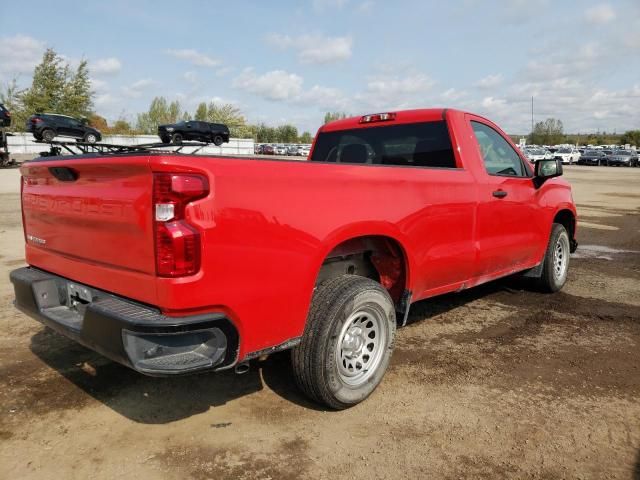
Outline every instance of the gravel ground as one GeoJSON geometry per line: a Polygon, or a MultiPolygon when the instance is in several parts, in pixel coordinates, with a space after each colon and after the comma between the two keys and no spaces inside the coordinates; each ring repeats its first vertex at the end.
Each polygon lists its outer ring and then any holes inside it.
{"type": "Polygon", "coordinates": [[[8,272],[23,264],[23,239],[20,221],[18,170],[0,170],[0,479],[93,478],[245,479],[462,478],[640,478],[640,169],[566,167],[565,176],[572,182],[580,216],[579,237],[581,247],[572,259],[568,284],[560,294],[546,295],[530,292],[511,280],[496,282],[461,293],[414,304],[408,326],[400,331],[390,371],[374,395],[364,403],[344,412],[327,412],[308,402],[293,386],[285,353],[253,365],[249,373],[239,376],[230,373],[169,379],[148,378],[111,362],[42,327],[13,308],[8,272]]]}

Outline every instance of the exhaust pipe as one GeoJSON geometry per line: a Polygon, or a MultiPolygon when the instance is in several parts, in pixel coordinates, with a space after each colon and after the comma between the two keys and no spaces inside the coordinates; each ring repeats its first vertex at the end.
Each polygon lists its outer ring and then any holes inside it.
{"type": "Polygon", "coordinates": [[[248,372],[250,368],[250,366],[249,362],[242,362],[235,366],[234,370],[236,374],[240,375],[248,372]]]}

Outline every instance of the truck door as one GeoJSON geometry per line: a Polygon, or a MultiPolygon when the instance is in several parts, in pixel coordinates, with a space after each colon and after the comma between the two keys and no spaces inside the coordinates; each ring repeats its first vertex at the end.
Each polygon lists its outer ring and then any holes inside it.
{"type": "Polygon", "coordinates": [[[476,230],[477,262],[477,277],[513,272],[525,268],[538,261],[535,257],[538,253],[544,235],[540,223],[540,214],[531,172],[525,165],[525,162],[515,149],[498,130],[478,117],[470,117],[471,126],[477,145],[476,153],[479,157],[478,164],[485,168],[479,170],[479,193],[476,230]]]}

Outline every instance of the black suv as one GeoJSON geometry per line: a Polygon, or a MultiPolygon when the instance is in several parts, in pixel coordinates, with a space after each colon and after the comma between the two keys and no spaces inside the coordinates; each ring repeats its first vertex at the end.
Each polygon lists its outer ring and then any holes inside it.
{"type": "Polygon", "coordinates": [[[57,136],[71,137],[89,143],[94,143],[101,140],[102,137],[100,131],[89,126],[83,121],[69,116],[54,114],[43,114],[37,113],[28,119],[26,125],[27,131],[32,132],[36,140],[50,142],[57,136]]]}
{"type": "Polygon", "coordinates": [[[5,108],[3,104],[0,103],[0,128],[3,127],[9,127],[11,122],[11,115],[9,111],[5,108]]]}
{"type": "Polygon", "coordinates": [[[158,126],[158,134],[163,143],[167,143],[171,142],[179,144],[184,140],[193,140],[213,143],[218,146],[229,142],[229,130],[227,126],[223,124],[205,122],[201,121],[183,121],[177,123],[158,126]]]}

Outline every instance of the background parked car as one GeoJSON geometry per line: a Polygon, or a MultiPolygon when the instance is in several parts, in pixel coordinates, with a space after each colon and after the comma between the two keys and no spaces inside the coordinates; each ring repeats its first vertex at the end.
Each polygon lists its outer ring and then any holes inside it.
{"type": "Polygon", "coordinates": [[[6,127],[10,126],[11,120],[11,115],[4,105],[0,103],[0,128],[2,127],[6,127]]]}
{"type": "Polygon", "coordinates": [[[310,146],[306,145],[300,145],[297,150],[296,155],[301,156],[308,157],[310,152],[310,146]]]}
{"type": "Polygon", "coordinates": [[[102,136],[100,131],[87,125],[86,121],[68,116],[48,113],[47,114],[37,113],[29,118],[26,123],[26,127],[27,131],[31,132],[36,140],[49,142],[58,136],[74,138],[89,143],[94,143],[101,140],[102,136]]]}
{"type": "Polygon", "coordinates": [[[531,161],[534,162],[538,160],[553,159],[552,153],[547,150],[543,148],[537,147],[531,147],[529,148],[525,148],[524,151],[525,156],[531,161]]]}
{"type": "Polygon", "coordinates": [[[607,159],[608,165],[613,166],[622,166],[633,167],[638,166],[638,157],[636,153],[631,150],[617,149],[610,154],[607,159]]]}
{"type": "Polygon", "coordinates": [[[554,154],[554,157],[561,160],[563,164],[572,164],[578,161],[580,157],[580,152],[576,148],[562,147],[557,150],[554,154]]]}
{"type": "Polygon", "coordinates": [[[158,134],[163,143],[168,143],[170,142],[179,144],[184,140],[192,140],[213,143],[218,146],[229,142],[229,130],[227,126],[223,124],[198,121],[182,121],[174,124],[158,125],[158,134]]]}
{"type": "Polygon", "coordinates": [[[275,146],[275,154],[278,155],[287,155],[287,147],[286,149],[285,145],[279,144],[275,146]]]}
{"type": "Polygon", "coordinates": [[[296,145],[288,145],[287,148],[287,155],[296,155],[297,153],[298,146],[296,145]]]}
{"type": "Polygon", "coordinates": [[[585,150],[578,160],[577,163],[581,165],[605,165],[607,156],[603,150],[587,149],[589,150],[585,150]]]}
{"type": "Polygon", "coordinates": [[[275,149],[273,145],[266,144],[265,146],[264,144],[261,153],[264,155],[274,155],[275,153],[275,149]]]}

